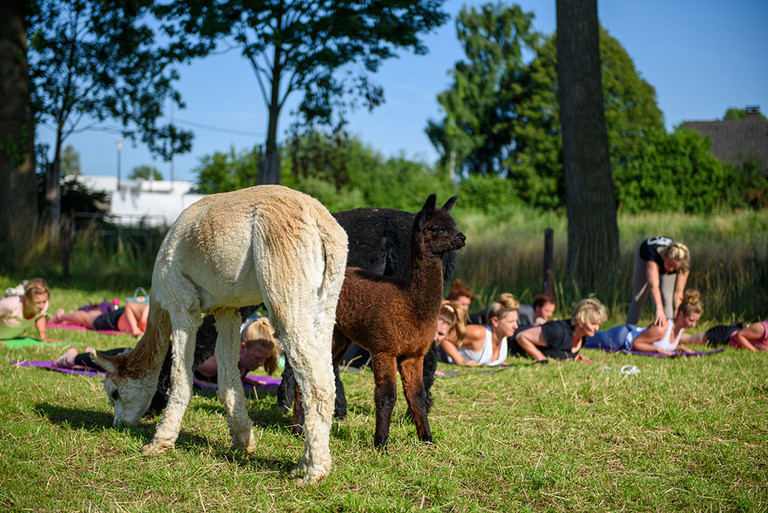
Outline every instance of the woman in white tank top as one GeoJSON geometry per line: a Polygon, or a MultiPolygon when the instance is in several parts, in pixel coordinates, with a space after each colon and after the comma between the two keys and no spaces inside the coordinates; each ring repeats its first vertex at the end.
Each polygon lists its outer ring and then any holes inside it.
{"type": "Polygon", "coordinates": [[[700,293],[694,289],[685,292],[683,300],[674,316],[673,321],[668,323],[666,329],[654,324],[650,326],[636,337],[632,342],[631,349],[636,351],[651,352],[656,352],[667,355],[673,354],[679,350],[690,352],[691,350],[679,344],[684,332],[688,328],[695,327],[703,311],[703,306],[700,300],[700,293]]]}

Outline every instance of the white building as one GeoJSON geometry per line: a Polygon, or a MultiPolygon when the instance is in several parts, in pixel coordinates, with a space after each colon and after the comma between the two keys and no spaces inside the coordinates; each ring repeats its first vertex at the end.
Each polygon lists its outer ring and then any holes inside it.
{"type": "Polygon", "coordinates": [[[86,176],[82,175],[78,179],[90,189],[96,191],[104,191],[108,193],[110,205],[109,213],[118,224],[127,225],[136,224],[143,220],[145,225],[154,226],[170,226],[184,209],[206,195],[193,193],[195,182],[178,181],[121,180],[119,191],[116,177],[104,176],[86,176]]]}

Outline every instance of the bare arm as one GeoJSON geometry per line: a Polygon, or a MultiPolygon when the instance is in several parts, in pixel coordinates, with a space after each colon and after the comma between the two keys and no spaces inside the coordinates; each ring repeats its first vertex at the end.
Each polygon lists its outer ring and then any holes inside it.
{"type": "Polygon", "coordinates": [[[128,304],[125,308],[123,315],[124,319],[128,324],[128,329],[126,330],[124,324],[121,328],[121,331],[126,331],[135,336],[143,335],[143,331],[139,328],[138,324],[138,320],[133,308],[128,304]]]}
{"type": "Polygon", "coordinates": [[[530,328],[519,333],[515,337],[515,339],[522,349],[531,357],[538,361],[546,360],[547,359],[537,346],[545,346],[546,342],[542,337],[542,327],[536,327],[530,328]]]}
{"type": "Polygon", "coordinates": [[[656,309],[655,319],[653,325],[665,328],[668,321],[664,310],[660,288],[660,273],[658,264],[653,261],[648,261],[646,265],[646,278],[650,288],[650,294],[654,302],[656,309]]]}
{"type": "Polygon", "coordinates": [[[659,341],[663,337],[666,330],[656,325],[651,325],[632,342],[631,349],[636,351],[649,352],[656,352],[667,355],[673,354],[673,352],[667,350],[653,345],[653,342],[659,341]]]}
{"type": "Polygon", "coordinates": [[[45,342],[57,343],[58,341],[48,339],[46,329],[46,319],[45,315],[41,315],[35,322],[35,324],[41,340],[45,342]]]}
{"type": "Polygon", "coordinates": [[[764,333],[762,323],[754,323],[738,331],[734,337],[739,347],[755,352],[757,349],[750,341],[761,339],[764,333]]]}
{"type": "Polygon", "coordinates": [[[684,273],[678,273],[675,282],[673,297],[673,313],[676,313],[679,307],[682,302],[686,283],[689,275],[689,270],[684,273]]]}
{"type": "Polygon", "coordinates": [[[444,340],[441,345],[442,348],[445,352],[457,365],[468,366],[475,366],[480,365],[476,362],[471,360],[467,360],[462,357],[458,350],[457,346],[449,340],[444,340]]]}

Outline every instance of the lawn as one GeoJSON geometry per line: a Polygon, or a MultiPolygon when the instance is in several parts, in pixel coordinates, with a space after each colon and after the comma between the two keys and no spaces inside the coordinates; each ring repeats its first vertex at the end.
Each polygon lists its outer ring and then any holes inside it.
{"type": "MultiPolygon", "coordinates": [[[[98,379],[12,366],[12,361],[53,359],[70,344],[0,349],[4,377],[0,389],[0,423],[5,427],[0,447],[0,509],[46,511],[498,511],[768,511],[768,373],[768,355],[728,349],[715,355],[671,359],[586,351],[594,364],[552,362],[544,366],[511,357],[507,369],[462,370],[457,376],[438,378],[433,389],[435,403],[430,418],[435,444],[419,443],[413,425],[404,418],[405,403],[400,391],[387,452],[373,449],[374,413],[372,372],[342,372],[349,403],[348,419],[334,422],[330,443],[335,469],[318,486],[301,486],[288,474],[303,452],[303,439],[291,433],[288,416],[277,409],[274,394],[248,398],[248,407],[259,446],[254,455],[233,451],[221,404],[215,396],[199,391],[193,396],[175,449],[162,456],[143,457],[140,447],[152,439],[157,418],[145,418],[136,428],[112,429],[112,413],[98,379]],[[636,366],[638,373],[622,374],[622,366],[636,366]]],[[[53,337],[103,349],[134,345],[135,338],[52,329],[53,337]]],[[[86,297],[100,300],[105,294],[53,289],[54,306],[74,307],[86,297]]],[[[440,370],[457,370],[441,363],[440,370]]]]}

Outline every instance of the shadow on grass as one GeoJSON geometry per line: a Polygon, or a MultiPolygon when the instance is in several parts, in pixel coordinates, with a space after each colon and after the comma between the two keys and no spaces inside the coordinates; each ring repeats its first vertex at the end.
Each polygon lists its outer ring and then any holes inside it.
{"type": "MultiPolygon", "coordinates": [[[[187,432],[182,429],[175,444],[175,449],[191,453],[201,452],[201,449],[210,448],[213,456],[222,460],[235,463],[240,466],[256,465],[264,469],[288,474],[297,462],[290,459],[279,459],[258,457],[258,447],[255,454],[250,454],[233,448],[231,443],[212,443],[210,439],[187,432]]],[[[100,433],[112,428],[113,416],[102,411],[69,408],[47,404],[39,403],[34,406],[34,412],[40,416],[48,419],[50,423],[66,429],[86,431],[90,433],[100,433]]],[[[123,427],[116,430],[139,441],[142,445],[150,442],[153,438],[158,417],[150,418],[146,416],[140,424],[130,427],[123,427]]],[[[287,427],[279,427],[272,424],[262,426],[280,429],[287,429],[287,427]]],[[[216,407],[209,410],[215,411],[216,407]]]]}

